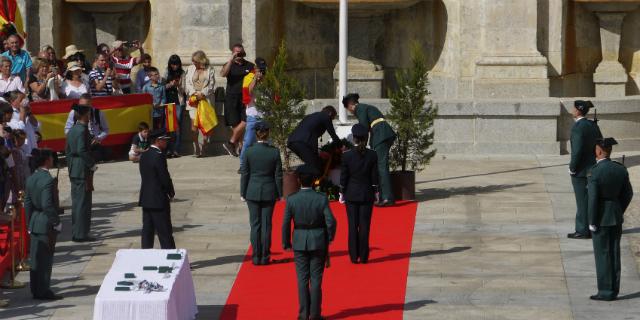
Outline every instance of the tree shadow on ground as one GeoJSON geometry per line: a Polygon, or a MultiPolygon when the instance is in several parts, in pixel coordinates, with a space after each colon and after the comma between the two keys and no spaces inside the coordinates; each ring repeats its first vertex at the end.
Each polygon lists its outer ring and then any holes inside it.
{"type": "Polygon", "coordinates": [[[371,259],[370,259],[368,263],[379,263],[410,258],[417,258],[435,255],[447,254],[461,252],[471,249],[473,247],[465,246],[463,247],[454,247],[449,249],[439,250],[429,250],[421,251],[410,253],[400,253],[392,254],[387,256],[371,259]]]}
{"type": "Polygon", "coordinates": [[[245,261],[249,261],[250,257],[243,255],[231,255],[227,256],[223,256],[214,258],[215,259],[195,261],[191,263],[191,269],[194,270],[210,267],[217,266],[234,263],[241,263],[245,261]]]}
{"type": "MultiPolygon", "coordinates": [[[[17,301],[15,300],[10,300],[10,305],[5,309],[0,309],[0,319],[8,319],[26,317],[24,318],[33,319],[48,318],[56,309],[73,308],[77,306],[71,304],[57,305],[41,305],[33,303],[28,304],[24,303],[19,303],[22,301],[17,301]]],[[[31,301],[36,301],[34,300],[28,300],[31,301]]]]}
{"type": "Polygon", "coordinates": [[[438,302],[431,300],[420,300],[401,304],[386,304],[362,307],[347,309],[341,311],[335,314],[328,316],[327,319],[344,319],[350,317],[372,315],[372,314],[381,313],[392,311],[402,310],[407,311],[413,310],[417,310],[429,304],[434,304],[438,302]]]}
{"type": "Polygon", "coordinates": [[[464,187],[444,188],[432,188],[420,190],[416,195],[416,201],[423,202],[423,201],[444,199],[461,195],[472,195],[492,193],[503,191],[509,189],[522,187],[530,185],[532,183],[520,183],[518,184],[503,184],[499,185],[477,186],[464,187]]]}
{"type": "Polygon", "coordinates": [[[626,229],[621,232],[624,234],[631,234],[640,233],[640,227],[633,227],[635,228],[626,229]]]}
{"type": "Polygon", "coordinates": [[[215,319],[226,320],[233,320],[237,319],[238,305],[234,304],[229,305],[198,305],[198,312],[197,316],[195,320],[211,320],[215,319]],[[225,318],[221,317],[223,311],[226,311],[225,318]]]}

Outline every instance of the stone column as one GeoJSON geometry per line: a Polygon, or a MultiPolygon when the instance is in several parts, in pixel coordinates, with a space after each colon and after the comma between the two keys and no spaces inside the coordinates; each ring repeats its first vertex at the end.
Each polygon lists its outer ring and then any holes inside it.
{"type": "Polygon", "coordinates": [[[508,98],[545,97],[549,95],[549,82],[547,74],[547,59],[541,55],[537,48],[537,0],[484,0],[483,50],[482,56],[476,63],[476,73],[474,79],[474,98],[508,98]]]}
{"type": "Polygon", "coordinates": [[[119,26],[119,20],[123,13],[92,13],[92,17],[94,18],[96,30],[96,39],[97,43],[105,43],[110,46],[117,39],[117,35],[119,26]]]}
{"type": "Polygon", "coordinates": [[[596,96],[601,97],[620,97],[625,96],[627,77],[626,71],[622,65],[618,60],[619,54],[622,23],[626,13],[622,12],[598,12],[596,14],[600,22],[600,31],[602,55],[603,59],[597,67],[593,76],[596,89],[596,96]]]}

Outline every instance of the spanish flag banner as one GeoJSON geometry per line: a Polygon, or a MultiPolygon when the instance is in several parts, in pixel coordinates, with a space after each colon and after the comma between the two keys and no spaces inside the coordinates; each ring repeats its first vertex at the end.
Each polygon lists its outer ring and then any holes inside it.
{"type": "MultiPolygon", "coordinates": [[[[109,127],[109,133],[106,139],[101,143],[105,146],[117,146],[129,144],[133,135],[137,133],[137,129],[140,122],[151,123],[151,114],[153,98],[150,94],[133,94],[129,95],[102,97],[96,97],[92,99],[92,106],[103,112],[109,127]]],[[[41,126],[42,141],[37,146],[50,148],[55,151],[64,151],[66,139],[64,129],[71,107],[78,100],[56,100],[31,103],[31,108],[41,126]]]]}
{"type": "Polygon", "coordinates": [[[23,40],[26,39],[26,34],[24,30],[24,26],[21,14],[17,4],[17,0],[0,0],[0,33],[4,36],[8,36],[14,34],[19,35],[23,40]]]}
{"type": "Polygon", "coordinates": [[[170,103],[166,105],[165,110],[165,127],[167,132],[172,133],[170,132],[175,132],[179,130],[179,120],[177,117],[177,112],[175,103],[170,103]]]}

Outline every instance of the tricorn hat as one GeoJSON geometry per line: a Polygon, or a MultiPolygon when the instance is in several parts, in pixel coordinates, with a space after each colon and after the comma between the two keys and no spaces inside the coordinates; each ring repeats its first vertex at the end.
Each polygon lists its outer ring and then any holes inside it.
{"type": "Polygon", "coordinates": [[[618,143],[613,137],[610,137],[606,138],[601,138],[596,140],[596,144],[604,148],[612,147],[613,145],[617,145],[618,143]]]}

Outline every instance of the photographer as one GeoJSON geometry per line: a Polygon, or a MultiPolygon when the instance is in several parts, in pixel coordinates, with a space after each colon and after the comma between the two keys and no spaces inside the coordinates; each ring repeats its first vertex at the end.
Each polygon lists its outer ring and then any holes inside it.
{"type": "Polygon", "coordinates": [[[56,66],[50,66],[50,63],[46,60],[41,58],[37,58],[34,64],[33,71],[30,76],[28,83],[30,90],[30,101],[39,101],[56,100],[61,93],[61,78],[58,74],[58,70],[56,66]]]}
{"type": "Polygon", "coordinates": [[[96,55],[94,63],[94,67],[89,75],[90,86],[91,96],[108,96],[113,95],[114,85],[113,80],[116,75],[115,70],[111,68],[108,64],[108,57],[104,53],[100,53],[96,55]]]}
{"type": "Polygon", "coordinates": [[[123,94],[128,94],[132,93],[131,86],[132,82],[131,75],[132,68],[141,62],[142,56],[144,55],[144,51],[139,41],[137,40],[130,42],[125,42],[118,40],[113,43],[112,48],[111,61],[115,70],[117,81],[119,84],[123,94]],[[136,58],[133,58],[128,55],[127,49],[136,49],[140,51],[140,56],[136,58]]]}
{"type": "Polygon", "coordinates": [[[254,129],[255,124],[261,120],[262,114],[257,110],[256,106],[255,91],[256,85],[262,81],[266,72],[267,66],[265,59],[261,58],[256,58],[255,62],[255,66],[251,72],[244,77],[242,85],[242,103],[247,106],[245,111],[246,115],[246,129],[244,133],[243,143],[240,155],[240,167],[242,167],[244,160],[243,156],[247,148],[251,146],[256,140],[254,129]]]}
{"type": "Polygon", "coordinates": [[[246,123],[246,115],[244,111],[242,87],[244,78],[254,69],[254,65],[250,62],[244,59],[246,55],[244,48],[241,44],[235,44],[232,48],[232,55],[229,61],[223,67],[220,75],[227,78],[227,83],[224,107],[224,113],[226,125],[232,128],[232,134],[228,142],[224,142],[223,146],[230,155],[237,157],[239,146],[237,145],[245,129],[246,123]]]}
{"type": "Polygon", "coordinates": [[[29,155],[32,149],[37,148],[37,141],[36,132],[39,128],[39,124],[35,116],[31,113],[31,109],[25,94],[19,91],[13,91],[5,94],[5,98],[9,103],[13,109],[12,117],[8,124],[13,130],[24,130],[27,136],[25,151],[29,155]]]}

